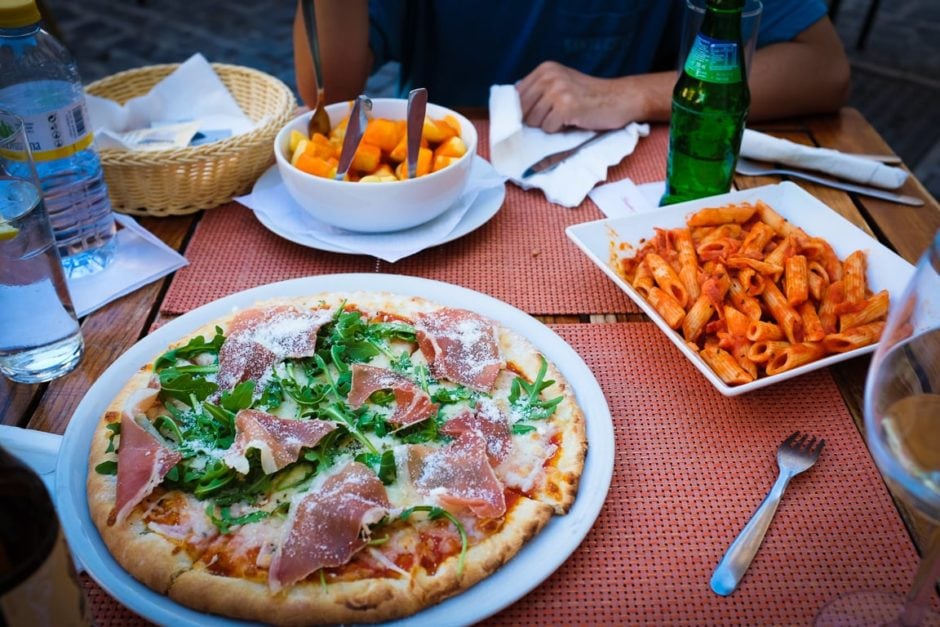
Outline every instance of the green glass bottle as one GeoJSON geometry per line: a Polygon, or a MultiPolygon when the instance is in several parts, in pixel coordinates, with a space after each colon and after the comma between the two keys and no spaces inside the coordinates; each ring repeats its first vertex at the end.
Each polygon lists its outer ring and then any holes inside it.
{"type": "Polygon", "coordinates": [[[741,25],[744,0],[707,0],[706,12],[701,27],[691,48],[673,92],[665,193],[660,204],[665,205],[723,193],[729,191],[750,102],[741,25]]]}

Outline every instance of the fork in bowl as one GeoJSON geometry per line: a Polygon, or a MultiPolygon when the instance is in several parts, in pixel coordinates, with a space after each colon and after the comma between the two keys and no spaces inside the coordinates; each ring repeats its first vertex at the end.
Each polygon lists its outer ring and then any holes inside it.
{"type": "Polygon", "coordinates": [[[813,466],[825,444],[825,440],[796,431],[781,443],[777,451],[777,459],[779,470],[778,478],[761,504],[740,533],[730,546],[714,571],[710,583],[712,590],[719,595],[726,596],[732,593],[740,582],[756,554],[769,527],[789,481],[796,475],[813,466]]]}

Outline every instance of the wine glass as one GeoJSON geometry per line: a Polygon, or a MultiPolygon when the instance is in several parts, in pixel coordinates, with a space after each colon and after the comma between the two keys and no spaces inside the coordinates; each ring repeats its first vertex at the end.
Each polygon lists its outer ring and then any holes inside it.
{"type": "MultiPolygon", "coordinates": [[[[940,235],[938,231],[931,246],[922,256],[900,300],[893,303],[882,338],[871,363],[865,387],[864,419],[867,444],[878,467],[895,494],[935,523],[940,523],[940,235]]],[[[940,537],[935,528],[911,589],[906,596],[874,591],[855,592],[840,596],[823,607],[816,619],[816,625],[940,625],[940,616],[931,607],[940,570],[940,537]]]]}

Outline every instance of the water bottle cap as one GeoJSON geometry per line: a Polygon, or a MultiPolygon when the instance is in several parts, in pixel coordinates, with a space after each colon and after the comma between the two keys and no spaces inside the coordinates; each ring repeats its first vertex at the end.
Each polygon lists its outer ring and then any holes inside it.
{"type": "Polygon", "coordinates": [[[36,4],[35,0],[0,0],[0,27],[11,28],[17,28],[27,26],[38,23],[42,18],[36,4]]]}

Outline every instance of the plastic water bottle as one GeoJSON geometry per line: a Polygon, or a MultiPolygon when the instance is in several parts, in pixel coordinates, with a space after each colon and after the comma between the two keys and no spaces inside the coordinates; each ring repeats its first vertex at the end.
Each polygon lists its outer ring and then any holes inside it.
{"type": "Polygon", "coordinates": [[[707,0],[706,12],[701,27],[673,91],[665,193],[660,204],[664,205],[729,192],[750,102],[741,25],[744,0],[707,0]]]}
{"type": "Polygon", "coordinates": [[[0,0],[0,108],[8,110],[23,118],[62,262],[68,276],[73,278],[97,272],[109,264],[115,253],[116,242],[114,218],[88,118],[82,84],[74,60],[62,44],[40,27],[41,16],[34,0],[0,0]]]}

